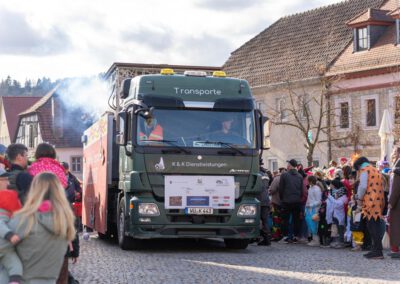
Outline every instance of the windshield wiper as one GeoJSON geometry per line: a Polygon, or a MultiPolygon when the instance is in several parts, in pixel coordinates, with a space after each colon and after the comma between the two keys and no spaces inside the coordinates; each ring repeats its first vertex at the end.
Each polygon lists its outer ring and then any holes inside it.
{"type": "MultiPolygon", "coordinates": [[[[142,142],[157,142],[166,143],[182,151],[187,154],[191,154],[191,152],[180,146],[176,144],[178,142],[174,140],[163,140],[149,139],[145,139],[143,140],[139,140],[142,142]]],[[[163,151],[167,151],[169,150],[165,150],[163,151]]]]}
{"type": "Polygon", "coordinates": [[[233,146],[232,143],[225,142],[219,141],[214,141],[207,140],[203,141],[197,141],[201,143],[211,144],[215,144],[225,146],[234,150],[240,154],[244,156],[247,155],[242,151],[238,149],[239,148],[233,146]]]}

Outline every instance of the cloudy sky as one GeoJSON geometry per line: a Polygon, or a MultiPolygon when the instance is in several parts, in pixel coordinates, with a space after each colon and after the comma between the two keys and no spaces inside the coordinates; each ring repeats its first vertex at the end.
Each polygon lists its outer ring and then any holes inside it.
{"type": "Polygon", "coordinates": [[[45,76],[54,80],[58,78],[94,75],[107,70],[113,62],[196,65],[221,66],[233,51],[281,17],[341,1],[341,0],[165,0],[89,0],[82,1],[35,0],[0,0],[0,78],[4,78],[8,75],[23,82],[27,78],[34,79],[45,76]]]}

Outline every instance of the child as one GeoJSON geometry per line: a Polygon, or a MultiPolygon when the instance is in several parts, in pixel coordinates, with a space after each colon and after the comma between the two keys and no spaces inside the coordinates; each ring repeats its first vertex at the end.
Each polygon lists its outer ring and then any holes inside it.
{"type": "Polygon", "coordinates": [[[350,229],[352,234],[353,246],[352,251],[361,251],[364,239],[364,235],[362,226],[363,224],[361,218],[361,211],[362,210],[358,209],[362,207],[361,201],[357,202],[353,196],[351,201],[349,205],[351,205],[351,210],[350,229]]]}
{"type": "MultiPolygon", "coordinates": [[[[13,213],[21,208],[21,204],[18,198],[18,194],[16,191],[7,189],[8,185],[8,173],[4,173],[0,175],[0,237],[8,240],[14,245],[20,241],[19,237],[13,232],[10,229],[7,224],[10,218],[13,213]]],[[[16,284],[17,283],[21,283],[22,279],[22,264],[14,249],[6,249],[0,248],[0,263],[4,266],[8,273],[10,283],[16,284]]]]}
{"type": "Polygon", "coordinates": [[[335,241],[331,243],[331,247],[336,248],[345,248],[344,238],[345,228],[345,223],[346,215],[344,210],[345,206],[348,202],[346,190],[340,179],[335,179],[331,181],[331,193],[328,197],[327,204],[327,214],[326,212],[327,223],[336,225],[338,233],[338,236],[335,241]]]}
{"type": "Polygon", "coordinates": [[[314,215],[318,214],[320,205],[321,207],[322,193],[321,188],[317,184],[317,178],[314,176],[308,176],[307,179],[310,186],[308,193],[306,204],[305,212],[305,216],[309,232],[312,234],[312,241],[307,244],[313,246],[319,246],[320,242],[318,234],[318,219],[314,215]]]}

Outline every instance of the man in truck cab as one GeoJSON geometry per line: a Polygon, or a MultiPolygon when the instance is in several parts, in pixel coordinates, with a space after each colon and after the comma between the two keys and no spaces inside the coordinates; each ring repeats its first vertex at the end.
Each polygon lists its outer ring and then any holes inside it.
{"type": "Polygon", "coordinates": [[[217,130],[211,133],[210,138],[210,139],[214,141],[218,141],[240,145],[248,145],[249,142],[247,140],[234,130],[235,122],[234,118],[229,116],[225,116],[220,119],[219,123],[217,130]]]}
{"type": "Polygon", "coordinates": [[[163,140],[163,129],[157,122],[156,118],[152,117],[147,117],[142,125],[141,130],[139,134],[139,137],[140,141],[151,140],[163,140]]]}

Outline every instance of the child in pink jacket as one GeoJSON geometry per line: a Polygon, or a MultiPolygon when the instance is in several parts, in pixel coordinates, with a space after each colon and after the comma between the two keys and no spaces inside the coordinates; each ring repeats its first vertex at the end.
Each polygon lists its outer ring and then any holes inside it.
{"type": "Polygon", "coordinates": [[[47,143],[42,143],[38,145],[35,153],[35,157],[36,161],[29,167],[28,171],[30,175],[35,176],[43,172],[50,172],[56,175],[64,188],[68,187],[67,186],[67,179],[65,174],[64,169],[60,163],[56,159],[56,152],[53,146],[47,143]]]}

